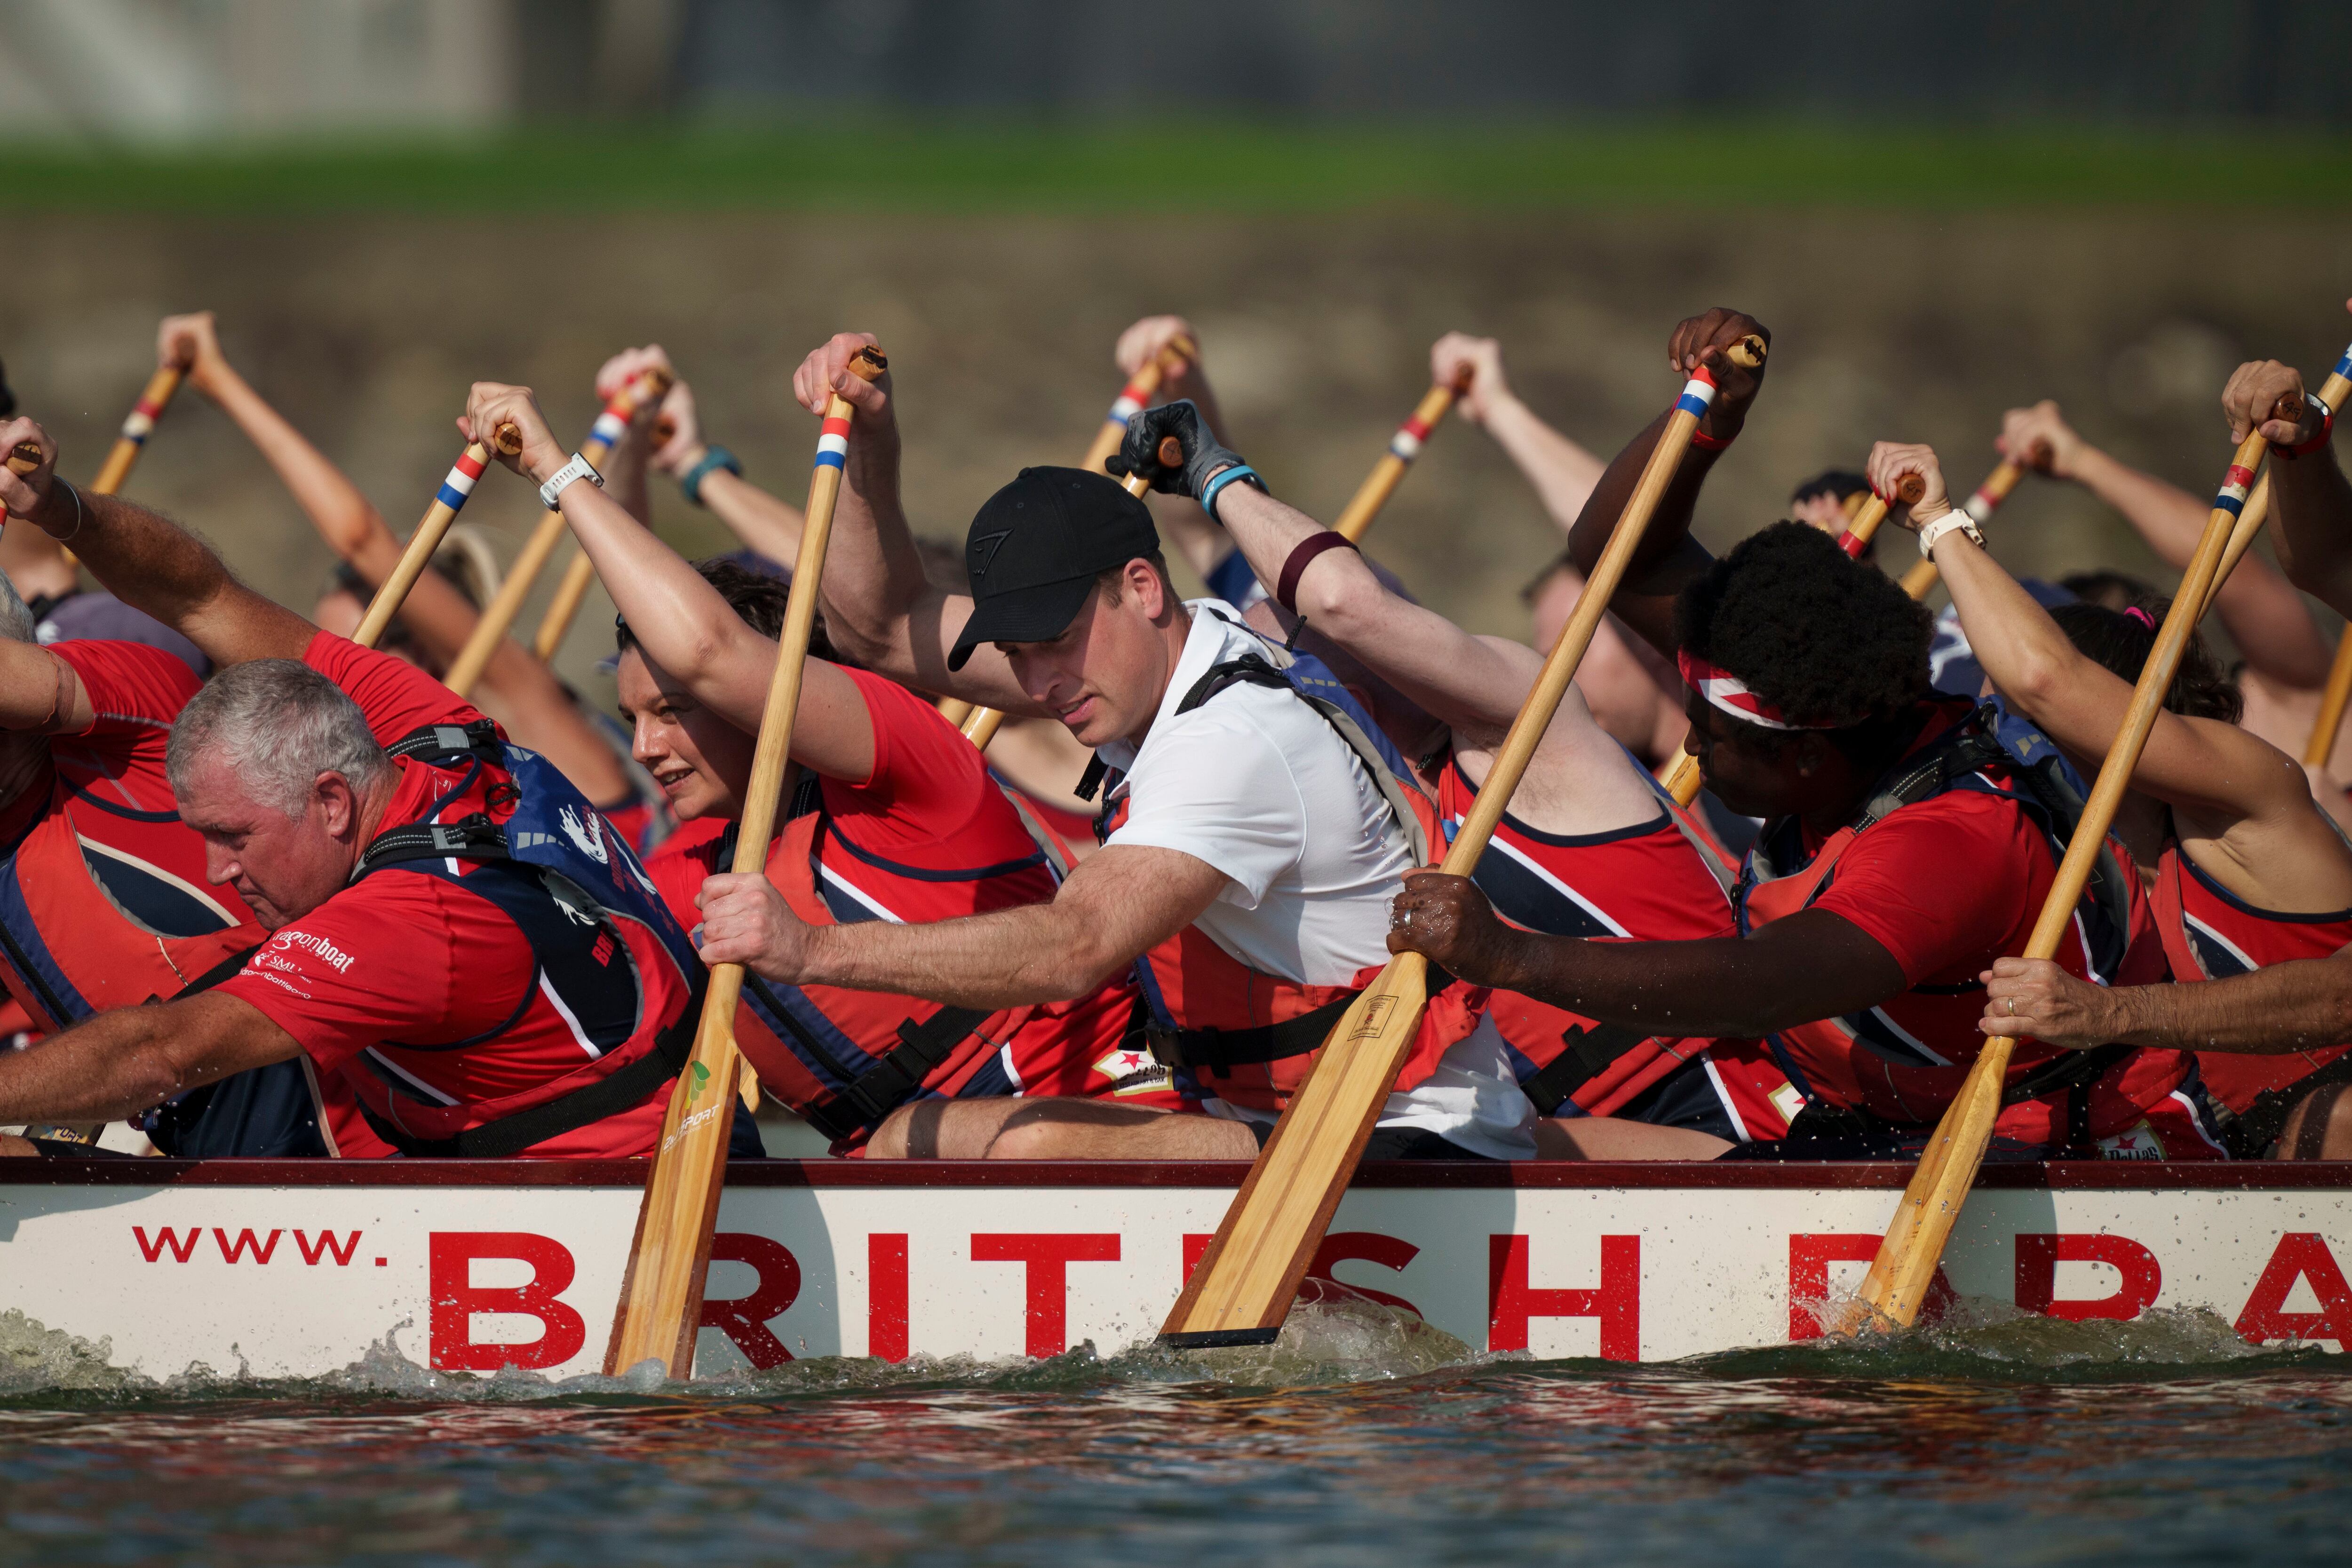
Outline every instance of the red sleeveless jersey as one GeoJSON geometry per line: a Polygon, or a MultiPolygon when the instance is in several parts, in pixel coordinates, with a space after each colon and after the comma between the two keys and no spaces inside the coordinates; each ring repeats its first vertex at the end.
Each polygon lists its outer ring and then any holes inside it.
{"type": "MultiPolygon", "coordinates": [[[[2264,910],[2244,902],[2215,882],[2181,852],[2178,840],[2168,842],[2159,859],[2152,901],[2174,981],[2189,983],[2244,973],[2279,963],[2331,956],[2352,941],[2352,910],[2306,915],[2264,910]]],[[[2285,1054],[2198,1053],[2197,1061],[2209,1092],[2232,1112],[2243,1114],[2262,1093],[2284,1089],[2346,1053],[2347,1046],[2338,1045],[2285,1054]]]]}
{"type": "MultiPolygon", "coordinates": [[[[1726,883],[1708,860],[1713,848],[1662,799],[1659,815],[1647,823],[1602,834],[1570,836],[1542,832],[1506,812],[1472,877],[1502,919],[1515,926],[1552,935],[1598,940],[1683,941],[1727,935],[1735,921],[1726,883]]],[[[1569,1102],[1586,1115],[1611,1116],[1695,1058],[1708,1058],[1710,1082],[1735,1126],[1751,1139],[1777,1137],[1794,1110],[1770,1098],[1787,1083],[1764,1047],[1754,1042],[1654,1037],[1626,1049],[1571,1090],[1569,1102]]],[[[1593,1029],[1593,1019],[1515,993],[1496,989],[1486,1010],[1509,1047],[1522,1083],[1533,1083],[1570,1048],[1571,1032],[1593,1029]]],[[[1436,802],[1450,842],[1474,805],[1477,791],[1450,754],[1439,773],[1436,802]]]]}
{"type": "MultiPolygon", "coordinates": [[[[875,733],[875,769],[866,780],[805,783],[767,858],[768,877],[802,919],[816,924],[933,922],[1051,900],[1058,885],[1055,866],[971,745],[929,700],[867,672],[845,668],[865,699],[875,733]]],[[[1128,1103],[1180,1109],[1166,1073],[1124,1041],[1137,1011],[1133,984],[1123,976],[1075,1001],[1023,1005],[977,1016],[904,1084],[886,1071],[859,1098],[853,1089],[905,1042],[901,1026],[920,1026],[943,1013],[940,1003],[884,992],[748,982],[737,1025],[739,1044],[770,1091],[830,1132],[844,1152],[860,1145],[891,1106],[911,1097],[1007,1095],[1116,1097],[1128,1103]]],[[[707,818],[686,826],[648,860],[648,872],[681,924],[699,925],[694,900],[707,877],[732,866],[732,825],[707,818]]]]}

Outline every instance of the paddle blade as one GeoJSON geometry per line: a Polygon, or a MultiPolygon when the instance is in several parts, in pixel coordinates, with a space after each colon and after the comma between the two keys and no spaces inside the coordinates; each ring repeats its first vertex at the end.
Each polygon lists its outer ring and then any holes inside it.
{"type": "Polygon", "coordinates": [[[1270,1343],[1276,1335],[1412,1046],[1427,1002],[1426,959],[1411,952],[1396,957],[1335,1026],[1311,1074],[1286,1110],[1162,1329],[1160,1343],[1185,1348],[1270,1343]]]}
{"type": "Polygon", "coordinates": [[[1989,1039],[1925,1152],[1861,1289],[1862,1301],[1876,1315],[1897,1327],[1908,1327],[1916,1321],[1942,1257],[1948,1237],[1969,1195],[2001,1108],[2001,1098],[2014,1040],[1989,1039]]]}

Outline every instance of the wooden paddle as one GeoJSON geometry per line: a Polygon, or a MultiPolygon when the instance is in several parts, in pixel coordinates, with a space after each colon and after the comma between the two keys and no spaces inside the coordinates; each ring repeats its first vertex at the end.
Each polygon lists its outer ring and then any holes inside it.
{"type": "MultiPolygon", "coordinates": [[[[710,1247],[730,1142],[740,1060],[731,1031],[744,977],[742,965],[723,963],[711,968],[697,1040],[671,1098],[647,1183],[605,1362],[607,1373],[618,1373],[649,1358],[660,1360],[674,1379],[690,1377],[710,1247]]],[[[810,635],[818,611],[824,563],[844,468],[852,405],[836,393],[826,405],[775,668],[760,730],[731,869],[740,876],[763,872],[788,765],[810,635]]],[[[878,347],[861,347],[847,368],[868,383],[883,374],[887,363],[878,347]]]]}
{"type": "MultiPolygon", "coordinates": [[[[2051,959],[2073,923],[2077,904],[2210,594],[2223,554],[2268,447],[2257,430],[2238,447],[2193,559],[2138,679],[2124,723],[2107,755],[2022,956],[2051,959]]],[[[1927,1146],[1862,1288],[1861,1299],[1875,1314],[1900,1327],[1914,1322],[1993,1131],[2015,1040],[1999,1037],[1989,1038],[1927,1146]]],[[[2282,409],[2274,417],[2300,418],[2282,409]]]]}
{"type": "Polygon", "coordinates": [[[1466,367],[1451,384],[1433,385],[1392,437],[1389,447],[1332,527],[1352,542],[1359,542],[1391,496],[1433,428],[1441,422],[1469,385],[1472,373],[1466,367]]]}
{"type": "Polygon", "coordinates": [[[1188,337],[1179,336],[1165,345],[1124,385],[1079,466],[1087,472],[1102,472],[1105,460],[1117,451],[1127,433],[1129,418],[1147,405],[1164,383],[1198,357],[1197,345],[1188,337]]]}
{"type": "MultiPolygon", "coordinates": [[[[1160,1342],[1183,1347],[1268,1343],[1275,1340],[1412,1044],[1426,1002],[1427,959],[1410,952],[1394,957],[1334,1026],[1307,1079],[1284,1112],[1162,1329],[1160,1342]]],[[[1440,868],[1465,877],[1475,867],[1568,687],[1716,390],[1711,374],[1701,369],[1685,385],[1572,613],[1500,750],[1440,868]]],[[[1729,350],[1733,362],[1751,367],[1762,363],[1766,344],[1752,335],[1729,350]]]]}
{"type": "MultiPolygon", "coordinates": [[[[490,459],[492,448],[476,441],[468,444],[441,485],[393,572],[374,595],[352,640],[362,647],[374,647],[420,575],[424,572],[490,459]]],[[[492,437],[497,451],[511,457],[521,450],[520,427],[510,422],[499,425],[492,437]]]]}
{"type": "Polygon", "coordinates": [[[184,366],[164,365],[155,371],[127,417],[100,472],[89,488],[89,493],[105,496],[117,494],[135,464],[152,430],[169,405],[184,379],[184,366]]]}
{"type": "MultiPolygon", "coordinates": [[[[963,710],[961,719],[951,714],[950,719],[977,749],[984,753],[1006,716],[1001,711],[989,707],[961,704],[963,710]]],[[[1175,468],[1182,463],[1181,445],[1172,437],[1163,438],[1156,454],[1162,468],[1175,468]]],[[[1150,491],[1149,480],[1131,474],[1120,481],[1129,494],[1141,498],[1150,491]]],[[[942,713],[948,712],[950,699],[940,703],[942,713]]]]}
{"type": "MultiPolygon", "coordinates": [[[[584,454],[601,470],[605,458],[625,434],[637,413],[647,404],[665,397],[676,379],[672,372],[659,367],[650,368],[615,395],[595,421],[584,454]]],[[[533,637],[534,653],[544,662],[552,659],[595,577],[593,563],[583,551],[575,551],[533,637]]],[[[656,425],[656,439],[665,439],[656,425]]]]}
{"type": "MultiPolygon", "coordinates": [[[[1864,499],[1837,543],[1850,556],[1858,560],[1882,525],[1891,508],[1888,500],[1874,493],[1864,499]]],[[[1703,786],[1696,755],[1685,748],[1662,782],[1679,806],[1689,807],[1703,786]]],[[[1898,484],[1898,500],[1905,505],[1914,504],[1924,496],[1924,479],[1915,474],[1906,475],[1898,484]]]]}
{"type": "MultiPolygon", "coordinates": [[[[1961,508],[1979,528],[1984,526],[2021,480],[2027,468],[2005,458],[1990,473],[1961,508]]],[[[1914,600],[1923,600],[1938,581],[1938,570],[1931,561],[1923,560],[1904,574],[1900,584],[1914,600]]],[[[2046,447],[2037,444],[2032,459],[2035,464],[2046,461],[2046,447]]]]}
{"type": "MultiPolygon", "coordinates": [[[[517,617],[527,596],[565,534],[565,524],[560,510],[550,510],[541,520],[446,675],[445,684],[460,697],[468,696],[517,617]]],[[[656,367],[646,372],[601,412],[580,452],[593,466],[601,466],[644,400],[665,395],[673,378],[670,372],[656,367]]],[[[593,569],[583,555],[578,563],[593,578],[593,569]]]]}
{"type": "Polygon", "coordinates": [[[938,710],[948,721],[961,730],[974,711],[974,703],[950,697],[942,697],[937,702],[938,710]]]}

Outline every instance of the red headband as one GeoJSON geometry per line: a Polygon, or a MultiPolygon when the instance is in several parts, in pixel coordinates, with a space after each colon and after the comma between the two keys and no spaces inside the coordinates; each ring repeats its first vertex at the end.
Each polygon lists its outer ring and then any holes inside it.
{"type": "Polygon", "coordinates": [[[1774,731],[1832,730],[1843,727],[1832,722],[1802,723],[1790,721],[1780,710],[1764,700],[1729,672],[1682,649],[1677,654],[1677,666],[1683,680],[1715,707],[1744,721],[1774,731]]]}

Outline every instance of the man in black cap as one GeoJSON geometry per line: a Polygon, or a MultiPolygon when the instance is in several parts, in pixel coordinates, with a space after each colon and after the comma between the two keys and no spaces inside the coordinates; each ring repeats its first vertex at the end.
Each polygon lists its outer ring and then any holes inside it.
{"type": "MultiPolygon", "coordinates": [[[[770,980],[895,990],[963,1006],[1000,1006],[1076,995],[1133,965],[1150,1006],[1133,1045],[1181,1070],[1212,1117],[1164,1115],[1091,1100],[929,1101],[900,1114],[940,1119],[936,1143],[1003,1157],[1252,1157],[1349,1001],[1386,963],[1389,900],[1442,832],[1427,798],[1400,784],[1345,706],[1310,700],[1291,682],[1292,657],[1244,626],[1228,604],[1176,597],[1148,509],[1107,477],[1065,468],[1026,468],[984,504],[968,532],[969,597],[928,583],[898,500],[898,441],[887,375],[869,386],[845,373],[847,357],[870,338],[843,333],[807,359],[795,377],[795,395],[815,409],[837,391],[856,407],[826,573],[825,617],[835,642],[866,666],[917,686],[1013,712],[1050,714],[1097,753],[1103,848],[1073,871],[1052,903],[919,926],[874,922],[819,929],[801,923],[761,878],[712,878],[703,899],[705,959],[744,963],[770,980]]],[[[1534,1116],[1475,990],[1454,985],[1435,995],[1367,1153],[1378,1157],[1532,1158],[1534,1116]]],[[[1237,455],[1221,447],[1187,403],[1132,421],[1128,445],[1160,488],[1198,499],[1213,521],[1223,508],[1277,508],[1237,455]],[[1183,447],[1181,467],[1162,469],[1148,456],[1170,435],[1183,447]]]]}

